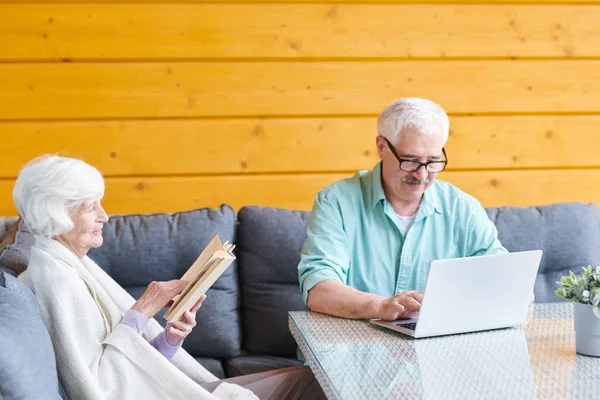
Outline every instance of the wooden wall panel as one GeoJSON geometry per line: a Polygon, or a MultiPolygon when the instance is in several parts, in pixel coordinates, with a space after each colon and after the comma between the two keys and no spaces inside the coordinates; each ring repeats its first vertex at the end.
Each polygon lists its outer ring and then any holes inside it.
{"type": "Polygon", "coordinates": [[[546,204],[561,201],[600,201],[600,162],[592,153],[600,143],[600,0],[507,0],[485,1],[347,0],[334,3],[322,0],[188,0],[172,2],[157,0],[36,0],[24,2],[0,0],[0,137],[4,151],[0,158],[0,214],[14,214],[10,193],[17,172],[24,163],[39,153],[58,152],[83,158],[107,175],[107,210],[112,213],[172,211],[228,203],[237,208],[248,203],[308,210],[318,189],[357,170],[371,167],[378,160],[374,148],[375,118],[387,103],[402,96],[426,97],[441,103],[451,115],[451,135],[447,147],[451,166],[440,176],[479,198],[485,206],[546,204]]]}
{"type": "MultiPolygon", "coordinates": [[[[226,119],[204,120],[41,122],[0,123],[3,147],[14,150],[0,154],[0,178],[15,178],[23,163],[43,153],[59,153],[83,159],[95,166],[107,176],[141,176],[280,173],[352,171],[371,168],[378,160],[375,146],[376,118],[361,118],[226,119]]],[[[498,169],[600,167],[600,158],[582,152],[581,148],[600,148],[600,116],[484,116],[484,117],[452,117],[450,139],[446,147],[450,161],[448,170],[481,170],[498,169]]]]}
{"type": "Polygon", "coordinates": [[[418,96],[432,99],[442,104],[449,113],[513,113],[600,112],[600,61],[458,61],[454,62],[316,62],[304,63],[254,62],[70,64],[0,64],[0,119],[138,118],[159,117],[273,116],[377,114],[389,102],[400,96],[418,96]]]}
{"type": "Polygon", "coordinates": [[[231,58],[385,58],[520,57],[600,57],[600,35],[600,8],[595,6],[546,5],[466,5],[462,4],[432,5],[384,4],[379,5],[353,4],[149,4],[142,7],[125,4],[93,5],[35,5],[27,4],[0,7],[0,60],[158,59],[231,58]]]}
{"type": "MultiPolygon", "coordinates": [[[[251,176],[188,177],[109,178],[106,182],[105,208],[109,214],[134,213],[172,212],[200,207],[217,207],[224,202],[238,209],[245,205],[275,206],[301,210],[309,210],[318,191],[332,182],[352,175],[352,173],[340,174],[318,174],[251,176]]],[[[544,205],[550,197],[553,202],[582,201],[600,202],[600,169],[589,170],[547,171],[494,171],[472,172],[443,172],[439,177],[474,195],[486,207],[509,205],[518,206],[544,205]]],[[[11,196],[13,180],[1,180],[0,185],[0,215],[16,215],[11,196]]]]}

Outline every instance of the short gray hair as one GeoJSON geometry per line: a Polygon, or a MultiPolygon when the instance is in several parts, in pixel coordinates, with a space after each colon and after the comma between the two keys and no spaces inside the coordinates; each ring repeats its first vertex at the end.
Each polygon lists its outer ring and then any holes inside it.
{"type": "Polygon", "coordinates": [[[73,208],[81,206],[85,201],[104,194],[104,182],[102,176],[98,170],[90,165],[78,159],[64,157],[57,155],[45,155],[30,161],[20,172],[13,190],[13,200],[19,214],[31,232],[51,238],[68,232],[75,227],[69,213],[73,208]]]}
{"type": "Polygon", "coordinates": [[[399,136],[402,131],[407,128],[412,128],[425,135],[443,134],[444,144],[446,143],[449,133],[449,119],[443,108],[435,102],[429,100],[418,98],[404,98],[395,101],[388,105],[381,113],[378,118],[377,125],[378,134],[385,137],[394,144],[396,144],[399,136]]]}

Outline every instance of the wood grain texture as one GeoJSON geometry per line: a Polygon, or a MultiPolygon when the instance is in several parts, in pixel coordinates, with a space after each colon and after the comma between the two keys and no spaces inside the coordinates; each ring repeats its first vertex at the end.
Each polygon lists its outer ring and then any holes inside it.
{"type": "MultiPolygon", "coordinates": [[[[12,150],[0,153],[0,177],[8,178],[15,177],[24,163],[41,154],[58,153],[82,159],[96,167],[107,176],[222,174],[291,173],[350,171],[371,168],[379,159],[375,148],[376,118],[293,118],[289,119],[240,119],[138,121],[42,122],[0,123],[3,148],[12,150]]],[[[483,170],[498,169],[600,167],[600,159],[585,151],[590,148],[600,148],[600,116],[520,116],[493,117],[456,117],[451,119],[451,134],[446,147],[450,161],[448,170],[462,169],[483,170]]]]}
{"type": "Polygon", "coordinates": [[[563,58],[600,56],[600,6],[545,5],[485,5],[443,4],[433,7],[427,4],[183,4],[106,4],[42,5],[20,4],[0,6],[0,60],[75,60],[84,59],[103,60],[231,58],[371,58],[415,58],[498,57],[505,58],[554,57],[563,58]]]}
{"type": "MultiPolygon", "coordinates": [[[[302,210],[309,210],[318,191],[332,182],[353,175],[349,172],[334,174],[309,174],[293,175],[190,177],[110,178],[106,180],[105,208],[109,214],[134,213],[172,212],[201,207],[217,207],[225,202],[237,209],[245,205],[270,206],[302,210]]],[[[573,201],[600,202],[600,169],[582,170],[505,171],[447,172],[440,174],[438,178],[454,184],[477,198],[486,207],[510,205],[515,206],[528,206],[573,201]]],[[[0,215],[16,215],[11,197],[13,181],[3,179],[0,183],[0,215]]]]}
{"type": "Polygon", "coordinates": [[[513,113],[600,112],[600,61],[458,61],[454,62],[314,62],[302,63],[280,62],[251,62],[80,64],[0,64],[0,119],[36,119],[204,117],[282,115],[290,116],[378,114],[386,104],[400,96],[406,97],[415,96],[429,98],[443,105],[449,113],[513,113]]]}

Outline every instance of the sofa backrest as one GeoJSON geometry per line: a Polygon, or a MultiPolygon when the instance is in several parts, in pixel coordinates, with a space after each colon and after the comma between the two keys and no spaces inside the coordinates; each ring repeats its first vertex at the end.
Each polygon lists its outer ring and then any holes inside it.
{"type": "Polygon", "coordinates": [[[499,240],[511,252],[540,249],[544,250],[535,286],[536,302],[555,302],[564,300],[553,293],[557,288],[556,282],[570,271],[574,271],[578,276],[582,271],[580,267],[591,265],[595,266],[600,265],[600,208],[595,204],[588,204],[573,202],[523,208],[513,207],[491,208],[486,209],[488,216],[497,227],[499,240]]]}
{"type": "Polygon", "coordinates": [[[238,212],[237,254],[239,266],[244,348],[251,353],[275,356],[285,356],[292,357],[296,355],[296,344],[288,329],[288,311],[306,310],[299,287],[297,268],[300,258],[300,252],[305,241],[308,212],[292,211],[284,209],[253,207],[244,207],[238,212]]]}
{"type": "MultiPolygon", "coordinates": [[[[216,233],[225,241],[235,242],[236,214],[231,207],[225,205],[217,209],[205,208],[170,214],[113,215],[103,229],[104,244],[99,248],[90,250],[88,256],[92,259],[136,299],[140,296],[151,281],[179,279],[216,233]]],[[[207,298],[197,316],[198,327],[184,341],[183,347],[195,357],[227,359],[241,355],[241,324],[239,312],[239,298],[237,268],[235,261],[207,292],[207,298]]],[[[13,244],[7,246],[0,256],[0,268],[15,275],[27,267],[34,238],[21,221],[13,244]]],[[[162,317],[164,310],[157,315],[157,320],[164,325],[166,321],[162,317]]]]}
{"type": "MultiPolygon", "coordinates": [[[[244,207],[238,212],[238,258],[240,277],[244,348],[251,352],[276,356],[294,356],[296,345],[287,327],[287,311],[305,309],[298,283],[297,267],[300,257],[300,251],[306,238],[306,226],[309,213],[274,208],[244,207]]],[[[600,210],[596,204],[565,203],[544,206],[519,208],[515,207],[491,208],[486,209],[489,218],[496,224],[500,241],[510,252],[539,249],[544,251],[535,285],[536,302],[555,302],[564,300],[555,295],[556,281],[570,270],[579,271],[581,266],[600,266],[600,210]]]]}
{"type": "MultiPolygon", "coordinates": [[[[297,267],[306,235],[308,212],[273,208],[243,207],[237,217],[229,205],[216,209],[201,209],[172,214],[112,216],[104,229],[104,245],[88,254],[134,297],[138,297],[152,280],[178,279],[195,259],[201,250],[217,232],[223,239],[236,243],[237,265],[233,264],[209,291],[207,299],[198,315],[198,326],[184,342],[184,346],[193,356],[229,359],[246,352],[276,356],[294,356],[297,347],[287,327],[287,311],[306,309],[298,284],[297,267]]],[[[542,249],[544,253],[535,286],[536,302],[562,301],[554,293],[557,278],[571,270],[578,271],[579,267],[600,265],[600,209],[595,204],[566,203],[526,208],[506,207],[485,209],[489,217],[496,225],[500,240],[509,251],[542,249]]],[[[19,269],[27,265],[31,237],[21,231],[18,242],[3,251],[0,266],[9,261],[19,269]]]]}
{"type": "Polygon", "coordinates": [[[14,238],[9,239],[5,248],[0,255],[0,270],[12,275],[17,276],[27,268],[31,246],[35,243],[34,237],[28,230],[25,224],[22,220],[18,221],[18,217],[2,217],[0,224],[0,229],[3,235],[10,229],[10,226],[18,222],[16,231],[14,233],[14,238]]]}

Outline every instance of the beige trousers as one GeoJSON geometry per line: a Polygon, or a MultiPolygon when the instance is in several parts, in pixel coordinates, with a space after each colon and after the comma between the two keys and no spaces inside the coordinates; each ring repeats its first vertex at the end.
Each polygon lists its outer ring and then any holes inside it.
{"type": "Polygon", "coordinates": [[[211,392],[222,382],[227,382],[241,386],[251,391],[262,400],[316,400],[327,399],[309,367],[303,366],[296,366],[259,373],[241,376],[203,384],[201,386],[211,392]]]}

